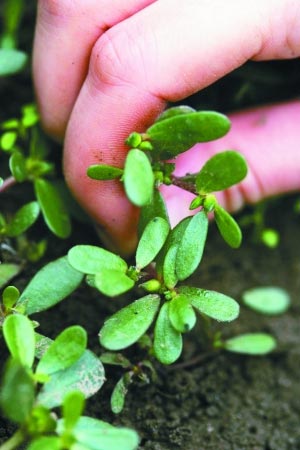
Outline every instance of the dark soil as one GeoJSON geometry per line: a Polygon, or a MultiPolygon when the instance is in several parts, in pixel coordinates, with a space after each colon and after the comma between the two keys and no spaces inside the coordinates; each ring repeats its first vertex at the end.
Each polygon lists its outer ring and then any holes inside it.
{"type": "MultiPolygon", "coordinates": [[[[268,224],[278,229],[281,237],[280,245],[272,250],[252,242],[250,229],[240,250],[231,250],[222,241],[215,230],[211,231],[209,243],[199,270],[192,280],[193,285],[217,290],[240,300],[243,290],[256,286],[275,285],[286,289],[291,295],[292,305],[288,312],[281,316],[267,318],[243,308],[239,319],[231,324],[219,326],[225,337],[245,332],[260,331],[272,333],[278,339],[278,349],[266,357],[246,357],[223,352],[217,353],[209,352],[204,346],[201,325],[192,333],[186,335],[184,352],[181,360],[175,365],[167,367],[157,366],[158,374],[157,382],[146,385],[135,383],[130,387],[123,413],[117,417],[110,412],[109,399],[113,386],[122,372],[107,367],[107,381],[101,391],[88,402],[87,413],[113,423],[132,427],[139,431],[141,439],[140,449],[163,450],[175,449],[190,450],[300,450],[300,429],[299,425],[300,399],[299,369],[300,365],[300,304],[299,300],[300,282],[300,237],[299,216],[292,210],[297,198],[291,197],[268,208],[266,218],[268,224]]],[[[42,332],[53,337],[67,325],[78,323],[86,327],[90,335],[90,347],[98,354],[102,353],[98,343],[97,334],[104,317],[111,313],[116,306],[115,302],[99,297],[97,293],[89,288],[83,287],[70,298],[48,312],[35,317],[40,321],[42,332]]],[[[0,427],[0,442],[13,431],[10,425],[2,423],[0,427]]],[[[25,283],[21,279],[20,287],[25,283]]]]}

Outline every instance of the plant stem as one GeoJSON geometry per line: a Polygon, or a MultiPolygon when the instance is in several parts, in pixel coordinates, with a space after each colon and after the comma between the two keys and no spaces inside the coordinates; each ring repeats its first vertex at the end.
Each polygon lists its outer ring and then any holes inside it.
{"type": "Polygon", "coordinates": [[[13,450],[17,448],[25,439],[25,437],[22,431],[19,428],[11,438],[2,445],[1,444],[0,450],[13,450]]]}
{"type": "Polygon", "coordinates": [[[197,195],[197,193],[195,188],[195,184],[194,182],[187,179],[185,178],[187,177],[177,177],[173,175],[171,177],[172,184],[196,195],[197,195]]]}
{"type": "Polygon", "coordinates": [[[8,189],[12,186],[16,184],[16,181],[14,177],[12,176],[11,176],[7,178],[3,181],[3,183],[0,187],[0,193],[2,193],[8,189]]]}

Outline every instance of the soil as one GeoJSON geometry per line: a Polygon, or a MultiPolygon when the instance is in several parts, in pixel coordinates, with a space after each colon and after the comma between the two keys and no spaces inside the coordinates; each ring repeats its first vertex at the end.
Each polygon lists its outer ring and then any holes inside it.
{"type": "MultiPolygon", "coordinates": [[[[201,266],[191,281],[192,285],[217,290],[240,300],[242,292],[250,287],[271,285],[280,286],[288,291],[293,302],[288,312],[280,316],[272,317],[262,316],[243,307],[239,319],[232,323],[218,326],[225,338],[246,332],[261,331],[273,334],[278,339],[278,347],[272,354],[262,357],[249,357],[222,352],[216,353],[208,351],[204,346],[201,326],[185,337],[185,350],[181,359],[172,366],[157,366],[158,380],[149,384],[133,383],[130,387],[124,410],[118,417],[110,411],[109,400],[112,389],[122,372],[107,366],[107,381],[101,391],[88,402],[86,413],[118,425],[125,425],[136,429],[142,439],[139,449],[164,450],[295,450],[300,449],[300,429],[299,425],[300,399],[299,369],[300,365],[300,304],[299,300],[300,282],[300,237],[299,216],[294,211],[295,197],[287,197],[267,209],[266,221],[280,232],[280,244],[275,250],[253,243],[249,229],[240,250],[231,250],[222,241],[213,227],[201,266]]],[[[85,326],[90,334],[89,345],[97,354],[101,353],[98,343],[97,334],[104,317],[111,313],[116,306],[114,302],[100,297],[90,288],[83,286],[69,298],[50,311],[36,316],[40,323],[42,332],[53,338],[62,328],[75,323],[85,326]]],[[[1,421],[0,428],[0,442],[4,442],[6,436],[11,434],[13,426],[1,421]]],[[[24,278],[19,284],[20,289],[25,282],[24,278]]],[[[130,300],[122,298],[121,303],[130,300]]],[[[135,355],[131,352],[130,357],[134,359],[135,355]]]]}

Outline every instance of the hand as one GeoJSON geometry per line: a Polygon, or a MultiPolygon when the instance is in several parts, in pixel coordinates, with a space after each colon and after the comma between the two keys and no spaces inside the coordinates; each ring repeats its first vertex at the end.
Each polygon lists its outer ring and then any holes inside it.
{"type": "MultiPolygon", "coordinates": [[[[138,212],[125,198],[119,182],[97,182],[86,177],[86,168],[91,164],[104,163],[122,166],[126,152],[123,141],[131,131],[143,131],[165,107],[167,101],[178,101],[212,83],[250,59],[258,61],[281,58],[294,58],[300,55],[300,4],[295,0],[255,0],[249,2],[214,0],[113,0],[39,0],[34,59],[34,72],[37,96],[42,119],[46,130],[58,138],[65,136],[64,165],[66,180],[78,200],[124,253],[134,247],[138,212]]],[[[299,149],[300,131],[300,101],[284,104],[232,116],[232,131],[222,139],[215,142],[201,145],[201,151],[192,150],[178,158],[178,172],[192,171],[217,150],[234,149],[241,151],[246,157],[251,170],[245,181],[223,194],[223,204],[237,210],[245,201],[253,202],[267,196],[300,188],[300,153],[299,149]]],[[[172,220],[176,222],[185,214],[188,195],[173,187],[164,189],[172,220]]]]}

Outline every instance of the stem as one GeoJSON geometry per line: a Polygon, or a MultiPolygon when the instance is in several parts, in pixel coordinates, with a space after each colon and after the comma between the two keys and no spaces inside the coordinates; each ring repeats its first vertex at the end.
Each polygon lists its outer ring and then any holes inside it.
{"type": "Polygon", "coordinates": [[[3,181],[3,183],[0,187],[0,193],[2,193],[17,183],[16,182],[15,177],[11,176],[7,178],[3,181]]]}
{"type": "Polygon", "coordinates": [[[192,181],[187,180],[186,177],[177,177],[173,175],[171,177],[172,184],[185,190],[192,193],[192,194],[197,195],[197,193],[195,187],[195,183],[192,181]]]}
{"type": "Polygon", "coordinates": [[[19,428],[11,438],[2,445],[1,444],[0,450],[13,450],[17,448],[20,444],[22,444],[25,439],[25,437],[22,431],[19,428]]]}

